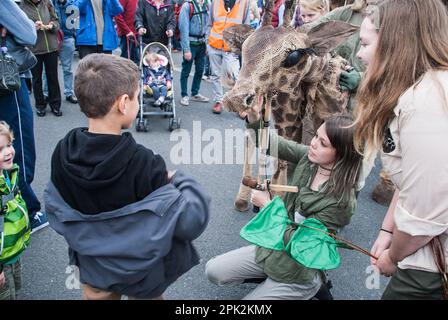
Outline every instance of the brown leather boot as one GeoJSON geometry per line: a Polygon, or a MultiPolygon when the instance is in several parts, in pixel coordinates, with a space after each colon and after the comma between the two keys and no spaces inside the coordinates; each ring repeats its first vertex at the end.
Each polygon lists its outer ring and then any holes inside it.
{"type": "Polygon", "coordinates": [[[375,187],[372,193],[372,199],[376,202],[380,204],[388,207],[393,197],[395,190],[395,188],[392,182],[388,176],[387,176],[383,170],[381,170],[380,175],[380,180],[379,184],[375,187]]]}

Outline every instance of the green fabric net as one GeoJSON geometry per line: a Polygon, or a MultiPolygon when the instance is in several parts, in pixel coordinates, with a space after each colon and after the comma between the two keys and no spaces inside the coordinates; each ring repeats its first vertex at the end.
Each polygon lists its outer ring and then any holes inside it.
{"type": "Polygon", "coordinates": [[[281,251],[285,248],[283,239],[283,235],[289,223],[288,214],[283,202],[277,195],[271,202],[260,210],[258,214],[243,227],[240,232],[240,236],[246,240],[256,245],[269,249],[281,251]]]}
{"type": "Polygon", "coordinates": [[[281,198],[276,197],[266,206],[252,219],[244,226],[240,232],[240,236],[246,240],[258,246],[273,250],[284,251],[300,264],[310,268],[322,270],[328,270],[337,268],[340,264],[340,256],[336,247],[347,247],[343,244],[336,240],[326,233],[328,230],[319,220],[312,218],[306,219],[301,223],[295,223],[289,220],[287,210],[281,198]],[[283,237],[285,230],[289,224],[296,224],[298,228],[285,248],[283,237]]]}

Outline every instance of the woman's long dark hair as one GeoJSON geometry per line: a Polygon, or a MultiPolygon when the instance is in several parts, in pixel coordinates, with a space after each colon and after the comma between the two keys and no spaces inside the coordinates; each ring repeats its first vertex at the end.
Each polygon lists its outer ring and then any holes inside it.
{"type": "Polygon", "coordinates": [[[328,185],[329,187],[328,194],[333,196],[337,199],[344,201],[346,201],[350,198],[352,191],[357,185],[362,163],[362,155],[356,151],[353,140],[355,129],[353,125],[354,120],[352,116],[348,114],[342,114],[331,117],[325,121],[325,127],[327,135],[331,144],[336,151],[336,158],[334,167],[330,176],[328,185]]]}

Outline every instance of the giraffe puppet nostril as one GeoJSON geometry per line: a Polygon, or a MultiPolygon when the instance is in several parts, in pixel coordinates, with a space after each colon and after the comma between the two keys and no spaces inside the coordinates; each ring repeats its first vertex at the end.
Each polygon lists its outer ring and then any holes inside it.
{"type": "Polygon", "coordinates": [[[245,102],[246,106],[250,106],[253,103],[254,99],[254,95],[252,94],[250,95],[248,95],[245,100],[245,102]]]}

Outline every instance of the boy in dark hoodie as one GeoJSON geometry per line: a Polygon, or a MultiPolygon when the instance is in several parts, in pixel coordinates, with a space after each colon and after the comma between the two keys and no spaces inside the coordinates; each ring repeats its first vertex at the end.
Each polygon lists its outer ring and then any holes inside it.
{"type": "Polygon", "coordinates": [[[197,182],[180,172],[168,173],[163,158],[145,147],[136,143],[129,131],[122,134],[121,130],[130,128],[138,112],[139,80],[139,69],[132,61],[112,55],[92,54],[83,59],[79,64],[75,77],[75,91],[81,110],[88,118],[89,127],[72,129],[56,146],[51,163],[51,178],[44,195],[50,226],[65,237],[69,245],[70,264],[79,267],[84,299],[119,299],[123,294],[136,298],[147,299],[160,297],[166,288],[180,276],[200,261],[191,241],[203,232],[208,221],[209,198],[197,182]]]}

